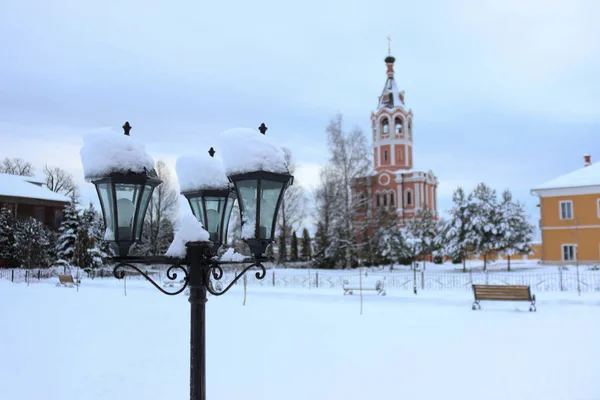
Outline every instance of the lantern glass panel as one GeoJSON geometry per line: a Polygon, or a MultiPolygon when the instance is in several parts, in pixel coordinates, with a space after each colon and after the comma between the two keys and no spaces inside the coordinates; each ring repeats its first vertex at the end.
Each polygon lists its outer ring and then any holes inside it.
{"type": "Polygon", "coordinates": [[[244,180],[236,182],[236,186],[242,219],[242,236],[248,239],[255,238],[257,191],[258,182],[255,178],[250,180],[244,180]]]}
{"type": "Polygon", "coordinates": [[[117,210],[117,218],[118,240],[119,241],[133,240],[133,233],[134,215],[136,207],[138,204],[138,198],[142,190],[143,185],[137,184],[124,184],[118,183],[114,185],[115,187],[116,200],[117,210]]]}
{"type": "Polygon", "coordinates": [[[261,180],[260,220],[259,233],[259,239],[269,239],[272,235],[272,229],[278,201],[284,184],[283,182],[279,182],[266,180],[261,180]]]}
{"type": "Polygon", "coordinates": [[[204,220],[204,209],[202,201],[202,197],[198,196],[190,199],[190,203],[192,210],[193,213],[196,217],[202,224],[206,229],[206,224],[204,220]]]}
{"type": "Polygon", "coordinates": [[[232,210],[235,200],[234,198],[229,198],[228,197],[225,211],[224,224],[223,242],[226,243],[227,241],[228,230],[230,218],[231,216],[232,210]]]}
{"type": "Polygon", "coordinates": [[[140,240],[143,227],[143,223],[144,219],[148,206],[150,202],[150,197],[152,194],[154,188],[150,185],[146,185],[142,195],[139,211],[138,209],[136,232],[135,240],[140,240]]]}
{"type": "Polygon", "coordinates": [[[226,198],[220,197],[205,197],[206,212],[207,222],[206,228],[210,236],[210,240],[216,243],[221,243],[219,236],[221,225],[221,217],[223,214],[225,203],[226,198]]]}
{"type": "Polygon", "coordinates": [[[114,214],[115,208],[113,200],[112,191],[112,186],[108,183],[102,183],[97,185],[98,190],[104,217],[105,219],[105,228],[113,233],[106,236],[114,238],[115,225],[114,222],[114,214]]]}

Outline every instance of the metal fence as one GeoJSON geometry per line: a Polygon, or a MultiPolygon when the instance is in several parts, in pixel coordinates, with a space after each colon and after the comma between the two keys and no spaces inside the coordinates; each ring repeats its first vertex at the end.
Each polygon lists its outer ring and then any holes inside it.
{"type": "MultiPolygon", "coordinates": [[[[473,284],[527,285],[536,291],[543,292],[563,291],[568,292],[600,292],[600,271],[590,269],[582,267],[578,270],[574,268],[569,269],[549,267],[548,271],[530,272],[469,272],[465,273],[445,272],[435,272],[411,270],[390,272],[376,271],[360,271],[338,274],[312,270],[307,270],[306,274],[291,273],[278,270],[269,270],[264,280],[259,280],[252,274],[248,274],[247,284],[252,285],[278,287],[315,288],[341,288],[344,282],[358,282],[361,273],[368,281],[379,280],[383,281],[386,290],[439,291],[471,291],[473,284]]],[[[223,278],[224,283],[232,281],[238,272],[232,271],[227,271],[223,278]]]]}
{"type": "MultiPolygon", "coordinates": [[[[344,282],[357,282],[362,274],[366,283],[381,279],[387,291],[401,290],[422,291],[470,291],[473,284],[528,285],[535,291],[542,292],[562,291],[567,292],[600,292],[600,271],[587,267],[548,267],[537,271],[491,272],[434,272],[419,270],[386,271],[365,269],[339,272],[316,270],[268,270],[265,279],[258,280],[253,272],[248,272],[246,281],[247,285],[268,287],[317,289],[322,288],[342,288],[344,282]]],[[[101,269],[89,274],[81,270],[64,271],[52,268],[50,269],[0,269],[0,278],[19,283],[36,283],[51,278],[55,278],[61,273],[69,273],[77,278],[91,279],[114,278],[111,269],[101,269]]],[[[148,273],[161,284],[166,284],[165,272],[167,267],[153,267],[148,273]]],[[[239,269],[227,269],[221,281],[225,284],[232,281],[239,273],[239,269]]],[[[143,279],[137,272],[127,272],[128,278],[143,279]]],[[[243,285],[243,279],[236,284],[243,285]]]]}

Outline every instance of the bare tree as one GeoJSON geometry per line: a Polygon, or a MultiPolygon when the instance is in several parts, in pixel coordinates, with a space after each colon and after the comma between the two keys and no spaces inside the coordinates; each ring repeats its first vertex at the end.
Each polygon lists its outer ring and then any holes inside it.
{"type": "Polygon", "coordinates": [[[367,175],[371,165],[370,157],[365,136],[358,127],[349,132],[344,132],[342,115],[339,114],[331,120],[326,130],[330,155],[328,170],[338,188],[337,192],[340,197],[339,207],[334,210],[334,219],[336,223],[336,229],[335,238],[341,247],[345,249],[345,267],[350,269],[355,248],[353,217],[361,204],[359,198],[354,195],[351,187],[352,181],[356,178],[367,175]]]}
{"type": "Polygon", "coordinates": [[[330,249],[332,242],[334,221],[334,210],[339,209],[338,205],[340,198],[337,194],[338,187],[332,174],[326,166],[320,173],[320,184],[316,190],[314,196],[317,226],[314,240],[315,244],[315,253],[313,259],[313,264],[318,268],[332,268],[334,265],[335,258],[330,249]]]}
{"type": "Polygon", "coordinates": [[[11,158],[6,157],[2,162],[0,166],[0,173],[15,175],[26,176],[32,177],[34,174],[34,168],[31,163],[20,158],[11,158]]]}
{"type": "Polygon", "coordinates": [[[58,167],[50,167],[45,164],[44,170],[46,185],[51,191],[73,198],[78,196],[78,187],[75,182],[72,174],[58,167]]]}
{"type": "MultiPolygon", "coordinates": [[[[303,188],[296,183],[287,188],[279,212],[278,228],[279,234],[279,261],[287,261],[287,244],[288,240],[291,236],[291,232],[299,229],[302,222],[306,215],[306,205],[307,199],[303,188]]],[[[290,149],[284,148],[286,160],[290,173],[293,175],[295,171],[295,166],[292,162],[292,157],[290,149]]]]}
{"type": "Polygon", "coordinates": [[[155,190],[149,204],[144,223],[143,236],[140,245],[136,247],[136,252],[148,255],[159,255],[165,252],[173,239],[174,223],[177,214],[178,194],[175,187],[171,173],[165,162],[160,159],[156,165],[156,170],[158,177],[162,182],[155,190]]]}

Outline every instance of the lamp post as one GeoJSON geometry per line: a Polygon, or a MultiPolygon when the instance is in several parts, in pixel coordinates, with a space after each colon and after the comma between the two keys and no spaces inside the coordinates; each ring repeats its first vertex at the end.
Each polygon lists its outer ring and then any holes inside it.
{"type": "MultiPolygon", "coordinates": [[[[144,216],[154,189],[161,183],[154,171],[144,167],[141,172],[139,166],[133,171],[123,171],[120,165],[118,171],[94,176],[92,180],[99,196],[107,234],[104,238],[116,244],[118,255],[112,258],[117,264],[112,272],[117,279],[124,278],[124,268],[131,268],[139,273],[161,292],[168,295],[177,295],[189,287],[190,316],[191,320],[190,343],[190,400],[206,400],[206,340],[205,332],[207,292],[215,296],[223,295],[250,269],[257,268],[256,279],[263,279],[266,275],[266,269],[262,263],[266,249],[273,240],[279,207],[285,191],[294,178],[288,173],[278,173],[259,169],[229,176],[223,175],[220,185],[203,184],[196,190],[189,190],[182,193],[187,199],[194,215],[207,229],[210,241],[186,242],[186,259],[155,256],[151,257],[136,257],[127,255],[131,245],[141,238],[144,216]],[[225,287],[218,281],[225,275],[215,256],[219,247],[223,243],[236,194],[240,203],[243,237],[253,255],[252,262],[225,287]],[[138,267],[135,263],[171,265],[167,271],[167,279],[177,280],[177,270],[184,274],[182,287],[174,291],[165,290],[138,267]]],[[[128,122],[123,127],[125,135],[129,137],[131,127],[128,122]]],[[[259,128],[263,136],[266,131],[264,122],[259,128]]],[[[215,153],[211,147],[209,154],[212,159],[215,153]]],[[[288,170],[284,163],[283,169],[288,170]]]]}

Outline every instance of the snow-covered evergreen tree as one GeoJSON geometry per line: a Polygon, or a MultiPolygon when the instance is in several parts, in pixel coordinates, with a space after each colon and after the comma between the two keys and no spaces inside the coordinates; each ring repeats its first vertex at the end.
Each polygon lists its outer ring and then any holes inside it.
{"type": "Polygon", "coordinates": [[[0,257],[5,261],[8,266],[17,266],[17,261],[15,253],[15,236],[16,221],[9,209],[2,207],[0,210],[0,257]]]}
{"type": "Polygon", "coordinates": [[[45,228],[41,222],[33,218],[17,221],[15,233],[15,254],[19,262],[21,267],[28,268],[35,268],[48,267],[50,264],[50,242],[48,238],[51,233],[45,228]]]}
{"type": "Polygon", "coordinates": [[[303,238],[302,245],[302,249],[301,253],[303,261],[309,261],[312,257],[312,255],[311,240],[309,232],[307,228],[304,228],[303,231],[302,240],[303,238]]]}
{"type": "Polygon", "coordinates": [[[292,234],[291,240],[290,253],[290,261],[298,261],[299,256],[298,247],[298,242],[296,233],[295,230],[292,234]]]}
{"type": "Polygon", "coordinates": [[[80,225],[79,213],[75,202],[71,202],[63,211],[63,220],[59,229],[59,237],[57,241],[56,251],[58,260],[58,264],[65,265],[77,265],[77,254],[78,236],[80,225]]]}
{"type": "Polygon", "coordinates": [[[104,266],[104,260],[108,257],[109,249],[109,243],[104,240],[104,229],[102,217],[91,204],[83,212],[80,219],[80,224],[78,236],[77,257],[78,265],[82,268],[89,270],[104,266]]]}
{"type": "Polygon", "coordinates": [[[476,253],[482,255],[484,259],[484,272],[487,268],[487,258],[490,253],[498,250],[497,239],[501,233],[500,219],[497,200],[495,191],[484,183],[479,183],[469,197],[471,209],[471,219],[469,225],[469,230],[471,230],[473,235],[474,247],[476,253]]]}
{"type": "Polygon", "coordinates": [[[508,264],[508,269],[510,272],[510,264],[511,256],[517,254],[528,254],[531,250],[531,243],[533,239],[534,227],[529,222],[524,208],[522,204],[513,201],[512,194],[507,188],[502,194],[502,199],[498,212],[500,221],[499,226],[499,233],[496,246],[499,251],[507,256],[508,264]]]}
{"type": "Polygon", "coordinates": [[[365,231],[363,242],[367,244],[360,250],[364,256],[365,260],[364,264],[369,265],[380,265],[393,264],[393,262],[401,262],[403,256],[403,243],[400,230],[397,226],[397,221],[395,213],[381,210],[377,216],[377,222],[379,227],[369,238],[365,231]]]}
{"type": "Polygon", "coordinates": [[[437,222],[433,219],[433,215],[429,209],[420,209],[413,218],[408,221],[402,231],[403,246],[405,250],[405,256],[413,260],[421,257],[425,263],[424,256],[432,255],[437,245],[436,238],[438,234],[437,222]]]}
{"type": "Polygon", "coordinates": [[[463,271],[466,271],[466,260],[468,253],[474,249],[476,242],[474,232],[470,227],[472,207],[463,189],[459,186],[453,194],[453,206],[449,212],[450,216],[450,220],[443,226],[436,240],[437,245],[441,248],[441,254],[451,257],[452,261],[460,259],[463,264],[463,271]]]}

